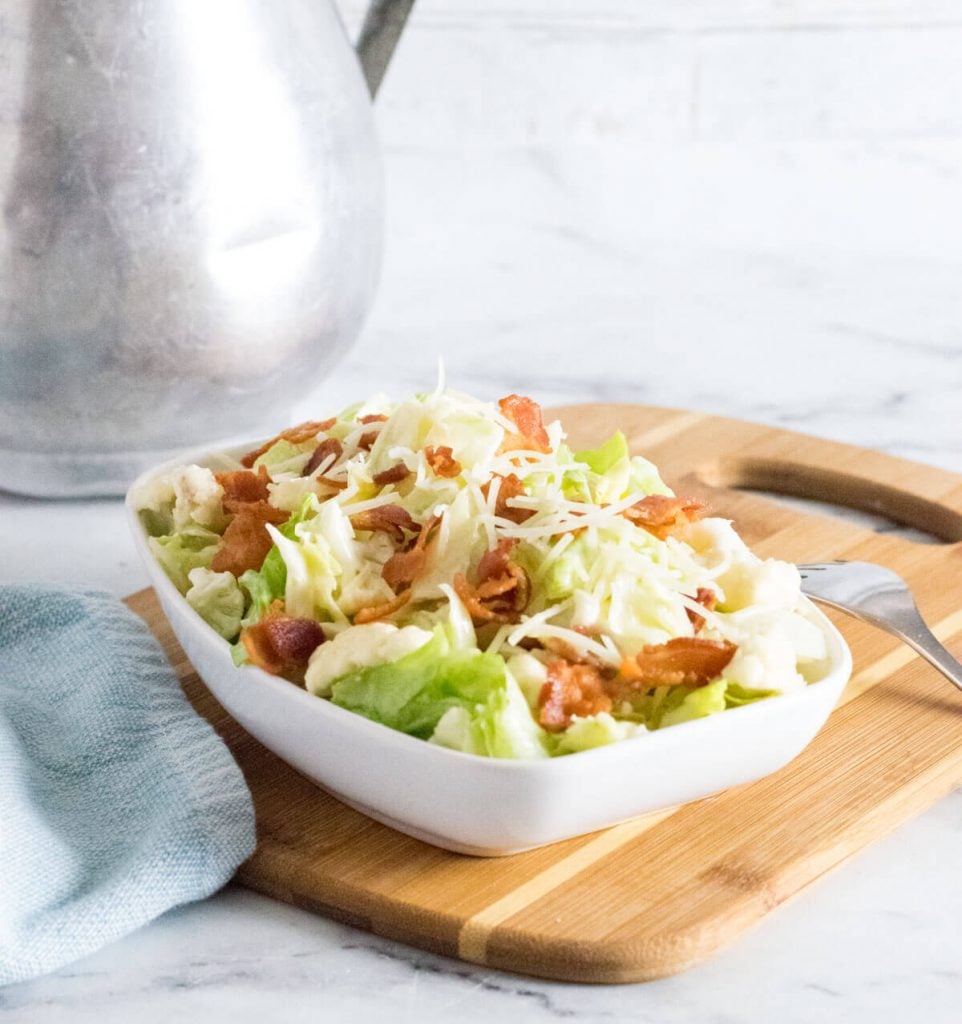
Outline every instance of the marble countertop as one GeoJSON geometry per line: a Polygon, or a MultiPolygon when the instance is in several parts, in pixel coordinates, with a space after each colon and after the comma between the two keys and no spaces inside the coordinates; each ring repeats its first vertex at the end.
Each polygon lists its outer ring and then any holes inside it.
{"type": "MultiPolygon", "coordinates": [[[[399,394],[431,384],[442,355],[450,384],[489,397],[520,389],[548,404],[611,400],[694,408],[792,427],[962,471],[962,68],[957,60],[962,24],[954,7],[939,0],[885,4],[700,0],[689,5],[608,0],[598,5],[511,0],[493,10],[464,0],[423,0],[378,104],[390,201],[385,268],[378,300],[358,345],[291,417],[322,413],[377,389],[399,394]]],[[[0,1024],[316,1021],[544,1021],[759,1022],[959,1020],[962,962],[956,938],[962,886],[962,793],[956,793],[770,915],[733,948],[683,975],[644,985],[597,987],[542,982],[445,960],[279,904],[238,888],[171,913],[126,939],[46,978],[0,990],[0,1024]]],[[[103,586],[122,596],[145,585],[117,501],[43,502],[0,494],[0,581],[52,578],[103,586]]]]}

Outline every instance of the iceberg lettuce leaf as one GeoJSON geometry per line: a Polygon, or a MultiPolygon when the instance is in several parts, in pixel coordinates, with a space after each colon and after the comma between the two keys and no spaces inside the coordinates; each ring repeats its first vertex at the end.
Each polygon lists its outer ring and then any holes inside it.
{"type": "MultiPolygon", "coordinates": [[[[712,683],[690,690],[684,694],[680,703],[664,712],[660,718],[659,727],[663,728],[704,717],[725,710],[726,706],[725,694],[728,682],[722,678],[712,683]]],[[[679,686],[678,690],[684,690],[679,686]]]]}
{"type": "Polygon", "coordinates": [[[742,706],[772,697],[780,695],[781,691],[774,689],[755,689],[742,686],[729,680],[725,693],[725,703],[727,708],[742,706]]]}
{"type": "Polygon", "coordinates": [[[467,650],[453,650],[446,627],[439,625],[428,643],[396,661],[359,670],[336,681],[332,687],[332,702],[395,729],[423,738],[429,737],[446,711],[453,707],[471,708],[487,700],[493,690],[505,687],[505,668],[503,660],[497,655],[467,650]]]}
{"type": "Polygon", "coordinates": [[[599,475],[603,475],[616,466],[620,461],[629,459],[628,444],[622,431],[618,431],[596,449],[578,452],[573,456],[576,461],[588,465],[593,472],[599,475]]]}
{"type": "Polygon", "coordinates": [[[208,568],[198,567],[189,572],[190,587],[185,596],[188,603],[220,636],[229,641],[237,637],[240,630],[245,601],[237,580],[230,572],[214,572],[208,568]]]}
{"type": "Polygon", "coordinates": [[[188,575],[192,569],[210,567],[220,539],[217,534],[199,527],[181,532],[148,539],[148,544],[154,556],[181,594],[186,594],[191,585],[188,575]]]}

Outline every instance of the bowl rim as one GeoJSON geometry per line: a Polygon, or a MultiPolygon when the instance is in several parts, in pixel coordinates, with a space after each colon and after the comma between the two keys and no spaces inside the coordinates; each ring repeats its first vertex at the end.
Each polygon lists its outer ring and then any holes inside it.
{"type": "Polygon", "coordinates": [[[631,740],[641,741],[639,748],[647,751],[686,742],[700,730],[725,728],[723,722],[732,722],[732,714],[763,716],[786,713],[794,705],[819,699],[824,691],[838,685],[839,696],[852,674],[852,654],[841,632],[806,595],[801,598],[808,619],[820,629],[829,646],[828,668],[823,677],[799,689],[747,705],[726,709],[724,713],[705,716],[569,755],[533,759],[499,758],[451,749],[399,731],[309,693],[306,689],[252,665],[234,666],[227,643],[187,602],[150,551],[146,529],[134,504],[134,495],[141,487],[162,474],[186,464],[206,465],[218,459],[238,461],[238,455],[256,449],[270,437],[222,449],[200,446],[186,450],[139,475],[125,493],[125,509],[137,551],[148,572],[151,586],[182,607],[196,638],[201,640],[221,658],[227,658],[237,675],[300,704],[312,714],[328,715],[377,745],[393,746],[402,754],[421,750],[421,757],[440,757],[442,762],[453,757],[493,772],[566,772],[569,764],[585,764],[583,758],[590,754],[596,762],[624,757],[627,751],[637,749],[631,740]]]}

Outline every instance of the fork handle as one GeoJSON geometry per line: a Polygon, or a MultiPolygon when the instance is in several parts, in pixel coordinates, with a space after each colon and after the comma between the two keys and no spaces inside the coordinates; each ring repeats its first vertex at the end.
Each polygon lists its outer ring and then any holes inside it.
{"type": "Polygon", "coordinates": [[[957,687],[962,691],[962,665],[935,636],[919,616],[919,624],[909,633],[900,633],[904,641],[931,664],[940,671],[957,687]]]}

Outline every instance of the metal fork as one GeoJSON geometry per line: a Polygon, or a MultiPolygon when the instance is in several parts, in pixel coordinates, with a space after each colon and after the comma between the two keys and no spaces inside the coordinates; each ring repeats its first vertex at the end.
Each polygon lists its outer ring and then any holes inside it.
{"type": "Polygon", "coordinates": [[[907,584],[896,572],[872,563],[854,561],[799,565],[803,593],[812,598],[885,630],[900,638],[941,672],[962,690],[962,666],[937,639],[923,620],[907,584]]]}

